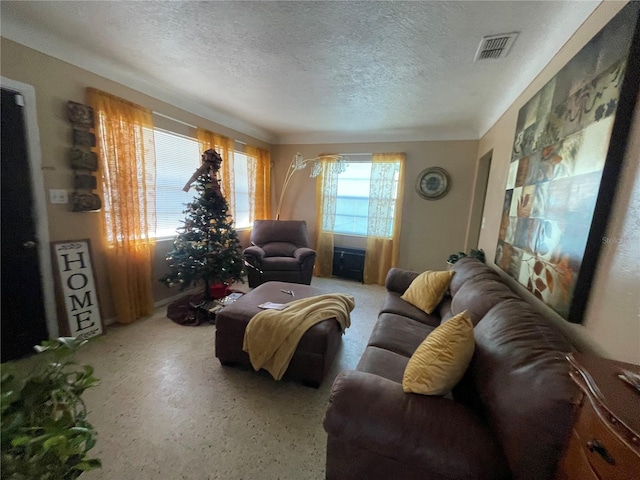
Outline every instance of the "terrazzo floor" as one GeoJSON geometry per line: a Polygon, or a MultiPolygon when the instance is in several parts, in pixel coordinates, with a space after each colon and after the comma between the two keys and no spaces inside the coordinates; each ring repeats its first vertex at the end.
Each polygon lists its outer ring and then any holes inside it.
{"type": "Polygon", "coordinates": [[[265,372],[221,366],[214,353],[215,326],[206,324],[195,327],[180,326],[165,317],[166,307],[159,308],[154,315],[127,326],[109,326],[105,335],[91,342],[79,352],[77,361],[93,365],[101,384],[85,393],[90,421],[98,431],[98,442],[90,454],[102,460],[103,468],[83,474],[82,480],[238,479],[283,480],[323,479],[325,475],[326,436],[322,424],[333,380],[340,371],[354,368],[363,352],[384,297],[385,288],[346,280],[314,278],[311,285],[333,292],[349,293],[356,298],[356,306],[351,316],[352,326],[346,332],[331,371],[317,390],[292,381],[276,382],[265,372]]]}

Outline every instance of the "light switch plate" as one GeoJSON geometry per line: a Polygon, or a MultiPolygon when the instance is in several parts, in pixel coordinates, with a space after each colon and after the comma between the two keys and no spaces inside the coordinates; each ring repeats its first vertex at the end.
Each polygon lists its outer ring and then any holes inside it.
{"type": "Polygon", "coordinates": [[[49,189],[50,201],[51,204],[68,204],[68,194],[67,190],[61,189],[49,189]]]}

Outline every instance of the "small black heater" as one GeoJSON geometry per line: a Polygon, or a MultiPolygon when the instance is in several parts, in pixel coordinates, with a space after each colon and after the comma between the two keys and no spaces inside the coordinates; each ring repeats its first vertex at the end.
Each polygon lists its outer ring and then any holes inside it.
{"type": "Polygon", "coordinates": [[[334,247],[333,264],[333,269],[332,274],[333,276],[357,280],[363,283],[363,278],[365,254],[365,250],[363,249],[340,247],[334,247]]]}

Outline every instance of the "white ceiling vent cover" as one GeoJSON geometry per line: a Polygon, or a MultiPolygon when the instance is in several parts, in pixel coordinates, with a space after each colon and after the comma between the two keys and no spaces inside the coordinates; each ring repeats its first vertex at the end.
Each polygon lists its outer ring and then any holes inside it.
{"type": "Polygon", "coordinates": [[[509,52],[514,42],[518,35],[518,31],[511,33],[483,37],[480,44],[474,59],[474,61],[489,59],[497,59],[505,57],[509,52]]]}

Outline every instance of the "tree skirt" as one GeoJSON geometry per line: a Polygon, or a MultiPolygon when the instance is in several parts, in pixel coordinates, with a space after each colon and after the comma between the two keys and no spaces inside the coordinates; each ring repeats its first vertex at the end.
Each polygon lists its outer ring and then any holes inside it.
{"type": "Polygon", "coordinates": [[[169,304],[167,308],[167,317],[178,324],[188,326],[197,326],[204,322],[215,324],[215,319],[218,312],[226,305],[233,302],[244,294],[241,292],[232,292],[223,298],[215,299],[206,299],[204,293],[192,295],[187,295],[169,304]]]}

